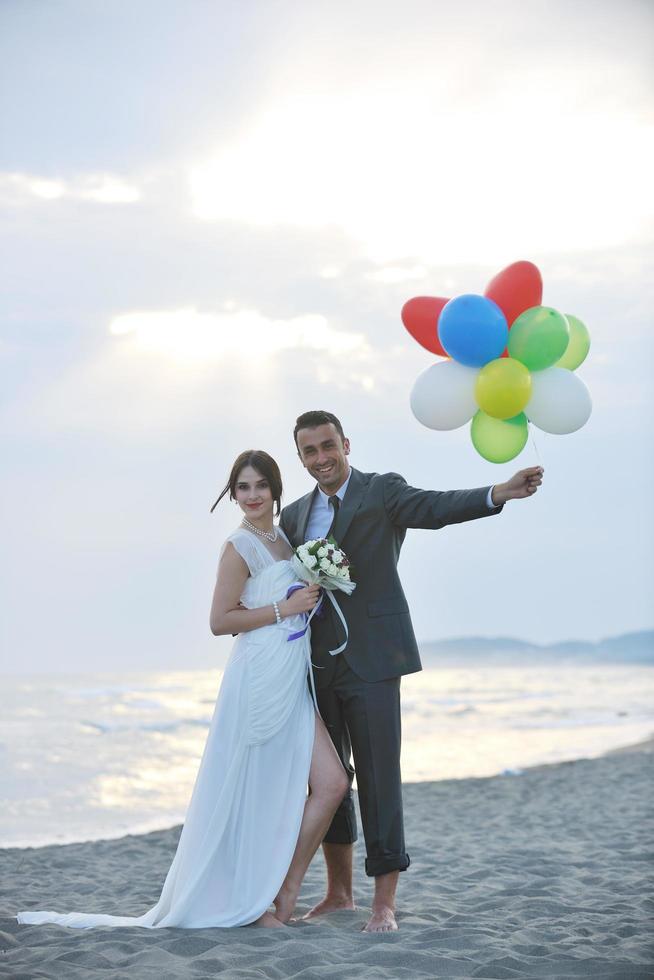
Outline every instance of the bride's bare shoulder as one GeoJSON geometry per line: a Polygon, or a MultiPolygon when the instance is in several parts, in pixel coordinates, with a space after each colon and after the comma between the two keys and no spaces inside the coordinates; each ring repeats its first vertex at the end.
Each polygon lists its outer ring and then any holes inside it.
{"type": "Polygon", "coordinates": [[[245,567],[251,575],[257,563],[257,554],[255,546],[245,529],[237,528],[225,539],[220,551],[219,563],[222,567],[225,562],[234,569],[245,567]]]}

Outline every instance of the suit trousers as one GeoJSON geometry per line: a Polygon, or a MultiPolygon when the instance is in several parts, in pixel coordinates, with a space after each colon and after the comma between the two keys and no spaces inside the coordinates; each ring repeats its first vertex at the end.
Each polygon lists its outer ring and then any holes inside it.
{"type": "Polygon", "coordinates": [[[405,850],[400,763],[401,734],[400,677],[371,683],[364,681],[351,670],[343,656],[339,655],[328,685],[317,688],[318,708],[350,780],[350,789],[338,809],[324,839],[328,843],[353,843],[357,838],[357,826],[351,784],[356,771],[360,810],[367,855],[365,866],[366,874],[370,877],[408,868],[410,860],[405,850]],[[351,755],[354,759],[354,769],[351,763],[351,755]]]}

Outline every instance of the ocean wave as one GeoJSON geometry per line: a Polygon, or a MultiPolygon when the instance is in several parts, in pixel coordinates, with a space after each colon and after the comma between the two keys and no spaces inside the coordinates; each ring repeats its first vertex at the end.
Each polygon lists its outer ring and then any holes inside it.
{"type": "Polygon", "coordinates": [[[165,685],[150,686],[112,685],[108,686],[83,688],[74,686],[59,686],[52,688],[55,692],[72,698],[92,700],[127,695],[150,693],[156,694],[174,692],[187,691],[185,687],[178,685],[165,686],[165,685]]]}
{"type": "Polygon", "coordinates": [[[199,727],[208,728],[212,719],[181,718],[176,720],[145,723],[115,722],[98,722],[87,720],[80,720],[79,725],[85,728],[89,728],[100,734],[108,734],[128,732],[172,732],[184,727],[199,727]]]}
{"type": "Polygon", "coordinates": [[[564,715],[559,717],[545,718],[517,719],[510,723],[510,727],[515,730],[527,731],[536,730],[553,730],[580,729],[596,727],[623,727],[622,719],[629,716],[625,713],[613,712],[602,716],[572,717],[564,715]]]}
{"type": "MultiPolygon", "coordinates": [[[[0,759],[4,777],[0,805],[0,841],[34,843],[47,836],[53,842],[121,836],[145,825],[153,829],[173,824],[175,814],[183,815],[193,784],[202,747],[215,706],[216,673],[175,675],[163,671],[160,675],[89,675],[57,682],[61,693],[55,692],[53,679],[33,680],[28,688],[5,685],[0,694],[0,759]]],[[[487,776],[502,772],[514,775],[525,767],[596,756],[608,750],[649,738],[654,727],[653,670],[634,667],[586,670],[558,665],[550,670],[528,668],[500,677],[487,669],[429,670],[403,679],[403,776],[407,782],[487,776]]]]}

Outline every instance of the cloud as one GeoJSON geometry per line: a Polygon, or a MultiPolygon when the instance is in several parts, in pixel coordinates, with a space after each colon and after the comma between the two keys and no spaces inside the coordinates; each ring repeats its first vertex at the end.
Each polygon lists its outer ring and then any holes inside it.
{"type": "MultiPolygon", "coordinates": [[[[308,313],[279,320],[253,309],[204,312],[190,309],[126,311],[109,320],[102,343],[82,355],[79,351],[72,364],[53,360],[49,371],[42,371],[31,384],[24,383],[2,413],[3,431],[27,438],[94,434],[101,440],[124,439],[131,442],[148,439],[169,441],[231,417],[235,405],[244,425],[249,417],[259,426],[263,412],[271,419],[271,403],[279,407],[282,390],[290,402],[296,397],[310,400],[323,384],[341,391],[351,389],[371,392],[380,376],[375,366],[383,366],[383,355],[372,349],[363,333],[333,326],[324,315],[308,313]]],[[[396,376],[398,359],[383,368],[382,374],[396,376]]]]}
{"type": "Polygon", "coordinates": [[[66,177],[81,172],[129,172],[176,159],[221,133],[236,131],[253,101],[266,71],[277,58],[279,49],[270,40],[283,30],[289,14],[275,5],[257,4],[250,9],[233,0],[203,5],[190,17],[187,5],[177,0],[141,0],[137,3],[91,4],[77,0],[64,0],[56,5],[8,2],[1,4],[0,57],[0,169],[66,177]]]}
{"type": "Polygon", "coordinates": [[[388,283],[402,283],[417,280],[425,280],[428,274],[428,269],[422,265],[407,265],[403,266],[383,266],[368,273],[366,278],[373,282],[388,283]]]}
{"type": "Polygon", "coordinates": [[[13,173],[0,174],[0,205],[12,207],[28,205],[38,201],[43,202],[64,199],[89,201],[107,204],[121,204],[137,202],[141,197],[141,190],[133,183],[113,174],[88,174],[72,179],[54,179],[33,174],[13,173]]]}
{"type": "Polygon", "coordinates": [[[232,355],[258,359],[283,351],[310,349],[334,357],[364,351],[367,346],[361,334],[335,330],[330,325],[326,317],[319,314],[307,314],[286,320],[275,320],[265,316],[256,310],[242,310],[217,313],[201,313],[192,308],[172,311],[142,311],[120,314],[110,324],[110,333],[117,337],[127,337],[131,351],[162,354],[178,362],[194,362],[204,364],[232,355]]]}

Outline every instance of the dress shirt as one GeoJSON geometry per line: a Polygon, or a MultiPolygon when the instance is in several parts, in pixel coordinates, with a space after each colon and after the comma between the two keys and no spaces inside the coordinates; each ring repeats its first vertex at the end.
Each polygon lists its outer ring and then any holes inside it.
{"type": "MultiPolygon", "coordinates": [[[[318,485],[316,496],[312,506],[306,532],[306,540],[313,540],[324,537],[331,526],[334,515],[333,507],[329,504],[330,495],[325,494],[318,485]]],[[[348,477],[335,494],[342,503],[348,486],[351,474],[351,469],[348,477]]],[[[492,503],[492,492],[495,486],[490,486],[487,497],[487,505],[490,510],[495,510],[496,506],[492,503]]]]}
{"type": "Polygon", "coordinates": [[[311,511],[306,533],[307,540],[313,540],[324,537],[331,526],[334,515],[334,511],[329,502],[330,496],[337,496],[342,504],[342,502],[348,486],[351,474],[351,469],[346,480],[335,494],[327,495],[318,486],[317,493],[311,511]]]}

